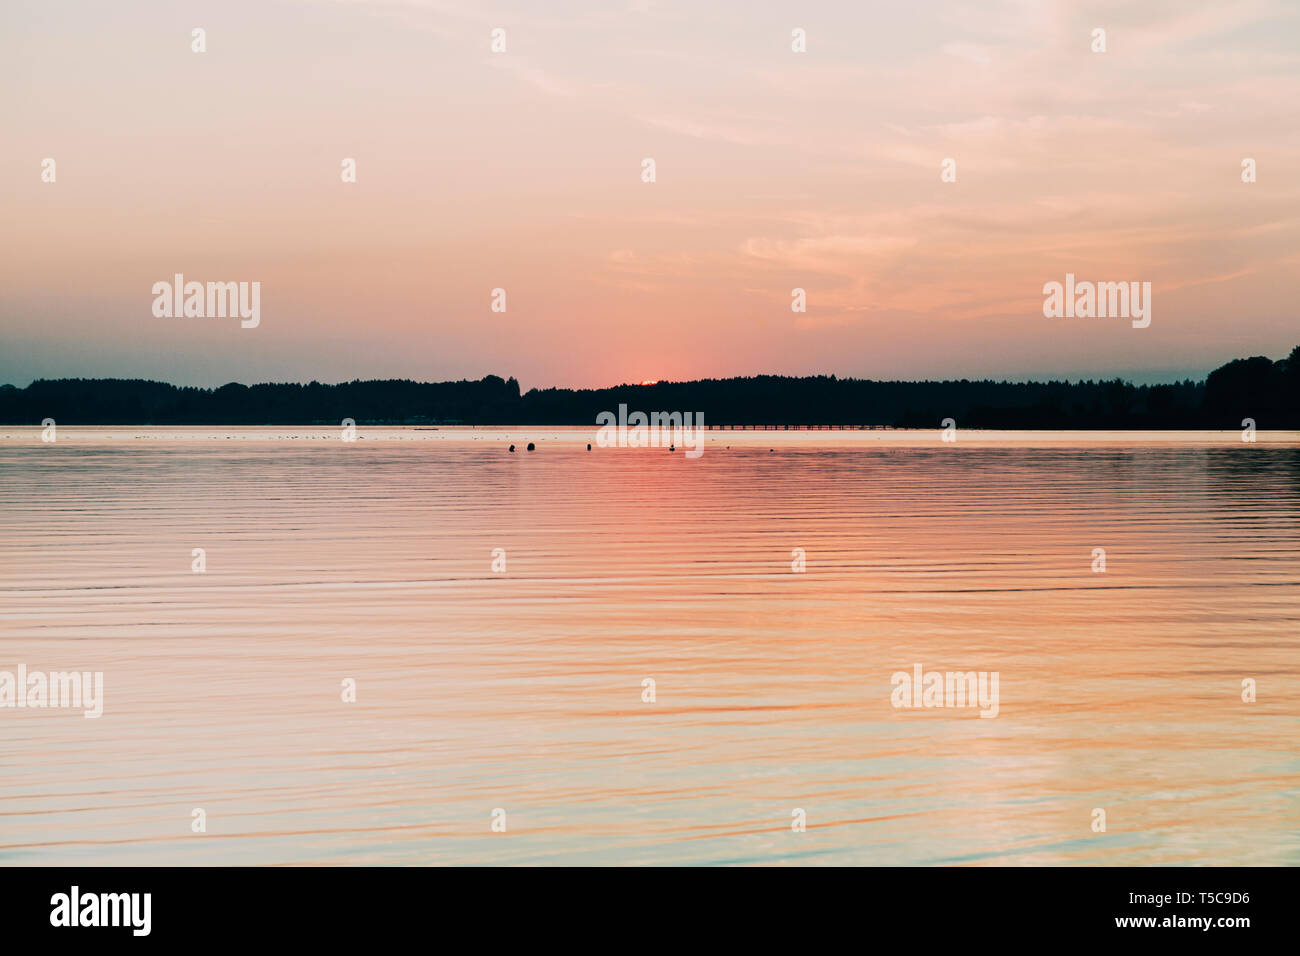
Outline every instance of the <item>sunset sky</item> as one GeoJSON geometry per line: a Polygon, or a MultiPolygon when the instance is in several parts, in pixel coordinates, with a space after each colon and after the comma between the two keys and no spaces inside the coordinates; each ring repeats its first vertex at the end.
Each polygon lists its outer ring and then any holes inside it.
{"type": "Polygon", "coordinates": [[[1300,6],[1290,0],[1069,2],[617,2],[401,0],[116,3],[7,0],[0,8],[0,381],[23,385],[38,377],[138,377],[205,386],[237,381],[516,376],[525,387],[774,373],[899,378],[1131,377],[1143,381],[1198,375],[1238,355],[1283,356],[1300,342],[1300,6]],[[1088,280],[1152,282],[1152,326],[1135,330],[1126,319],[1044,319],[1042,286],[1071,272],[1088,280]],[[154,318],[152,284],[179,272],[196,281],[260,281],[262,314],[258,329],[220,318],[154,318]],[[792,288],[807,289],[808,313],[791,313],[792,288]],[[358,182],[340,182],[342,158],[356,158],[358,182]],[[490,311],[493,288],[507,289],[508,312],[490,311]],[[492,28],[505,28],[507,52],[490,52],[492,28]],[[1257,160],[1257,183],[1240,181],[1244,157],[1257,160]],[[807,30],[807,53],[791,52],[792,29],[807,30]],[[944,158],[956,159],[957,182],[939,181],[944,158]],[[41,182],[43,158],[57,160],[57,182],[41,182]],[[191,52],[193,28],[206,29],[207,52],[191,52]],[[640,181],[644,157],[656,160],[657,182],[640,181]],[[1095,27],[1106,29],[1106,53],[1090,52],[1095,27]]]}

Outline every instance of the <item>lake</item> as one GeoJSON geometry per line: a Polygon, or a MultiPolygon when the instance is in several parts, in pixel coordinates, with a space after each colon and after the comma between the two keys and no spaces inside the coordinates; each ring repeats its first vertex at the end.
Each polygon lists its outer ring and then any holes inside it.
{"type": "Polygon", "coordinates": [[[0,707],[0,862],[11,864],[1109,864],[1300,864],[1300,435],[1262,432],[1249,444],[1237,433],[1023,433],[851,431],[709,431],[700,459],[662,448],[592,448],[594,429],[363,429],[348,443],[337,428],[60,428],[52,444],[35,428],[0,427],[0,670],[103,672],[102,717],[71,708],[0,707]],[[897,677],[923,672],[998,674],[998,707],[898,705],[897,677]]]}

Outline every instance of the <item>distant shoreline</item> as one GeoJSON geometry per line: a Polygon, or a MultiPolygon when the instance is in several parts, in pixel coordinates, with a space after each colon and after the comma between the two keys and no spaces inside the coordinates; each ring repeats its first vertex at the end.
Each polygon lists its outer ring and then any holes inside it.
{"type": "MultiPolygon", "coordinates": [[[[1265,429],[1246,435],[1242,429],[1081,429],[1073,430],[957,428],[945,436],[945,429],[773,429],[747,428],[718,429],[701,433],[691,441],[713,454],[723,450],[746,452],[840,450],[885,451],[1011,448],[1121,449],[1162,448],[1241,450],[1300,449],[1300,429],[1265,429]]],[[[188,445],[212,448],[245,447],[259,445],[323,447],[339,442],[344,432],[338,425],[275,426],[209,425],[196,426],[106,425],[60,425],[48,444],[41,425],[0,426],[0,450],[24,447],[69,449],[188,445]]],[[[536,443],[540,452],[603,456],[610,451],[635,455],[656,455],[670,446],[651,435],[642,447],[601,447],[594,426],[493,425],[428,428],[409,426],[355,426],[347,439],[354,447],[469,447],[506,449],[509,444],[536,443]]]]}
{"type": "Polygon", "coordinates": [[[1260,430],[1300,428],[1300,346],[1277,362],[1261,356],[1229,361],[1202,380],[1138,386],[1121,380],[1024,382],[972,381],[881,381],[830,376],[759,376],[618,386],[601,389],[532,389],[522,394],[517,380],[490,375],[476,381],[418,382],[407,380],[355,381],[333,385],[284,383],[228,384],[211,390],[144,380],[104,379],[38,380],[23,388],[0,384],[0,425],[36,425],[49,418],[62,425],[209,426],[335,426],[347,418],[359,426],[453,427],[457,426],[590,427],[600,415],[618,412],[702,416],[705,429],[808,430],[928,429],[952,419],[958,427],[1009,430],[1160,430],[1241,429],[1249,422],[1260,430]]]}

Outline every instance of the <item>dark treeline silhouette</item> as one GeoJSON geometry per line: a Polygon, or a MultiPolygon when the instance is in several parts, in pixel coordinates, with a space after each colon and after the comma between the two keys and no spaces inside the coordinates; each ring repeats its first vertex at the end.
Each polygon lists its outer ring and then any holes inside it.
{"type": "Polygon", "coordinates": [[[360,381],[338,384],[229,384],[213,389],[174,386],[145,380],[95,379],[37,380],[24,389],[0,385],[0,424],[38,424],[47,417],[63,424],[212,425],[336,425],[347,417],[361,424],[594,425],[598,413],[626,404],[630,411],[702,412],[706,425],[884,425],[932,428],[949,416],[966,428],[1240,428],[1243,418],[1253,418],[1259,428],[1300,428],[1300,345],[1281,361],[1258,357],[1234,360],[1211,372],[1205,381],[1141,386],[1119,380],[1067,382],[926,381],[909,382],[813,377],[759,376],[586,390],[549,388],[520,393],[518,381],[491,375],[477,381],[423,383],[406,380],[360,381]]]}

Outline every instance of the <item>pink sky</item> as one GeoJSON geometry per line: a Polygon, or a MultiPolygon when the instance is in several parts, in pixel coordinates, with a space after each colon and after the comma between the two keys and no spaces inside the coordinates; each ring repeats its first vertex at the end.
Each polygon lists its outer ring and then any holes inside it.
{"type": "Polygon", "coordinates": [[[22,385],[36,377],[125,376],[207,385],[238,381],[514,375],[527,387],[778,372],[883,378],[1196,376],[1236,355],[1283,356],[1300,341],[1300,70],[1300,7],[1282,0],[1018,3],[512,2],[390,0],[107,4],[12,0],[0,7],[0,181],[0,380],[22,385]],[[1042,286],[1071,272],[1093,281],[1151,281],[1152,327],[1134,330],[1125,319],[1044,319],[1042,286]],[[197,281],[261,281],[261,325],[241,330],[238,320],[154,318],[150,287],[179,271],[197,281]],[[342,158],[357,159],[358,182],[340,182],[342,158]],[[792,288],[807,290],[807,314],[790,311],[792,288]],[[506,29],[506,53],[489,51],[492,28],[506,29]],[[1241,182],[1242,158],[1256,159],[1258,182],[1241,182]],[[495,287],[507,289],[508,312],[489,310],[495,287]],[[791,52],[792,29],[807,30],[807,53],[791,52]],[[57,160],[57,182],[41,182],[42,158],[57,160]],[[207,30],[207,53],[191,52],[193,28],[207,30]],[[657,182],[641,182],[642,158],[656,159],[657,182]],[[1106,29],[1107,52],[1091,53],[1093,28],[1106,29]],[[939,181],[944,158],[956,159],[957,182],[939,181]]]}

